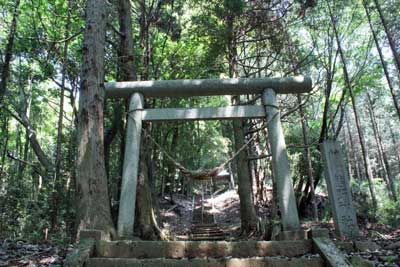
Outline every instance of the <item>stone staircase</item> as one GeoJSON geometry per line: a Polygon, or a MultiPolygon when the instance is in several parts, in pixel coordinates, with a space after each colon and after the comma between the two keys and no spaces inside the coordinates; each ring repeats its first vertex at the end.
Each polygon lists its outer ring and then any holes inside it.
{"type": "Polygon", "coordinates": [[[215,223],[215,219],[213,214],[211,205],[203,204],[204,205],[199,205],[194,208],[193,214],[192,225],[191,230],[189,236],[190,240],[197,241],[212,241],[225,240],[226,236],[225,232],[215,223]]]}
{"type": "Polygon", "coordinates": [[[320,267],[325,266],[323,259],[317,254],[313,254],[313,246],[311,240],[299,240],[297,241],[241,241],[237,242],[215,241],[171,241],[167,242],[157,241],[96,241],[95,247],[91,257],[86,262],[86,267],[165,267],[169,266],[186,267],[259,267],[263,266],[280,267],[320,267]]]}
{"type": "Polygon", "coordinates": [[[194,206],[193,209],[192,226],[189,235],[190,240],[197,241],[218,241],[225,240],[226,236],[225,232],[220,228],[218,224],[216,224],[215,218],[213,212],[213,208],[211,204],[204,202],[200,197],[197,201],[197,205],[194,206]]]}
{"type": "Polygon", "coordinates": [[[131,241],[127,240],[107,241],[107,235],[102,231],[91,229],[80,230],[81,240],[67,256],[64,266],[69,267],[176,267],[182,267],[309,267],[338,266],[342,267],[363,266],[375,266],[360,256],[345,257],[353,254],[375,251],[381,249],[375,243],[367,240],[361,241],[334,241],[328,238],[328,230],[315,228],[307,231],[307,239],[297,240],[267,241],[156,241],[131,241]]]}
{"type": "Polygon", "coordinates": [[[197,241],[212,241],[225,240],[226,236],[225,232],[216,224],[196,224],[192,226],[190,234],[190,240],[197,241]]]}

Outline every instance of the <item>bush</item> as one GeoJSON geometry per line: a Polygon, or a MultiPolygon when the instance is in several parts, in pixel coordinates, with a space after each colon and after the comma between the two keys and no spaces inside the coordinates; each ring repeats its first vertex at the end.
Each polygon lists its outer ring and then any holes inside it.
{"type": "Polygon", "coordinates": [[[399,214],[400,206],[400,201],[396,202],[388,199],[386,199],[380,206],[378,209],[378,217],[379,223],[390,225],[393,227],[399,227],[400,225],[400,212],[399,214]]]}

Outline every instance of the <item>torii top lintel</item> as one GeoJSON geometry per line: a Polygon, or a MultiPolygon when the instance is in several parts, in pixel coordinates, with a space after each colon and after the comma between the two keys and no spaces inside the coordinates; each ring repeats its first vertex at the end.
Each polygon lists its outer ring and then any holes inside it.
{"type": "Polygon", "coordinates": [[[296,76],[297,77],[273,78],[242,78],[220,79],[205,79],[183,80],[166,80],[144,81],[114,82],[105,83],[106,93],[106,97],[127,97],[133,93],[141,93],[146,97],[182,97],[203,96],[259,94],[265,89],[270,88],[279,94],[286,94],[293,93],[295,94],[309,92],[312,88],[312,81],[310,77],[296,76]]]}

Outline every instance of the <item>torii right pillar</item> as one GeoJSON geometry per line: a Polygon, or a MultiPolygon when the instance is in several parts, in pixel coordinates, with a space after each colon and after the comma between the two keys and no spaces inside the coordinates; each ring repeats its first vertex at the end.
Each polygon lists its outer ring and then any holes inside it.
{"type": "Polygon", "coordinates": [[[269,136],[269,141],[271,149],[272,159],[272,166],[275,182],[277,187],[278,201],[281,214],[282,225],[284,231],[295,231],[300,229],[300,225],[298,213],[289,166],[289,162],[286,147],[283,131],[280,118],[280,112],[277,104],[276,93],[273,89],[264,89],[262,96],[262,100],[265,107],[266,114],[268,125],[267,125],[269,136]]]}

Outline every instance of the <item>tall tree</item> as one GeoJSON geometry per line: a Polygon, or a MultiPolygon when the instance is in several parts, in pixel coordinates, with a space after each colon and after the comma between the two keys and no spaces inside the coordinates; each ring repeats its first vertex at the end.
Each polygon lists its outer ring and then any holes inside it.
{"type": "Polygon", "coordinates": [[[374,0],[375,6],[377,10],[386,35],[394,58],[397,69],[400,76],[400,56],[396,49],[396,46],[394,38],[390,30],[384,14],[380,4],[378,0],[374,0]]]}
{"type": "Polygon", "coordinates": [[[379,158],[380,159],[384,174],[384,180],[385,180],[390,198],[397,202],[396,188],[395,187],[391,169],[386,151],[384,150],[382,138],[379,127],[377,122],[373,104],[374,104],[371,96],[369,92],[367,92],[367,100],[368,98],[367,104],[370,117],[374,134],[375,140],[376,141],[379,158]]]}
{"type": "MultiPolygon", "coordinates": [[[[152,169],[151,154],[149,140],[145,135],[142,135],[141,142],[139,169],[136,202],[136,215],[135,226],[141,238],[149,240],[164,238],[163,234],[158,226],[158,225],[155,215],[156,200],[151,187],[152,169]]],[[[142,50],[142,61],[141,80],[147,80],[156,77],[151,77],[152,73],[150,72],[153,56],[153,52],[151,40],[152,33],[151,35],[152,26],[155,26],[157,22],[162,21],[162,9],[167,2],[159,0],[155,2],[154,0],[150,6],[145,0],[138,1],[140,11],[139,18],[139,24],[140,28],[139,32],[140,46],[142,50]]],[[[151,133],[152,129],[152,125],[146,122],[143,126],[143,132],[151,133]]],[[[149,107],[149,101],[145,98],[145,107],[149,107]]]]}
{"type": "Polygon", "coordinates": [[[111,218],[104,158],[104,127],[103,123],[104,89],[104,69],[105,39],[107,16],[107,5],[105,0],[88,0],[85,9],[85,20],[86,22],[82,52],[83,59],[81,69],[81,81],[79,93],[78,138],[77,175],[76,193],[77,197],[77,216],[79,229],[89,228],[102,230],[111,235],[116,235],[111,218]]]}
{"type": "MultiPolygon", "coordinates": [[[[303,107],[302,98],[299,93],[297,96],[297,101],[299,108],[299,112],[302,128],[303,140],[304,148],[303,153],[303,157],[306,162],[307,170],[307,181],[306,192],[303,192],[305,196],[309,187],[310,193],[310,200],[312,205],[313,213],[313,218],[318,222],[318,211],[315,197],[314,178],[311,154],[311,151],[309,137],[309,130],[308,123],[305,111],[303,107]]],[[[299,74],[296,68],[297,65],[299,65],[295,52],[295,48],[293,46],[290,35],[287,32],[288,48],[288,52],[291,63],[291,67],[295,75],[299,74]]],[[[303,190],[302,185],[298,190],[303,190]]],[[[302,200],[302,198],[299,199],[302,200]]]]}
{"type": "Polygon", "coordinates": [[[363,3],[364,9],[366,13],[369,25],[375,44],[376,48],[378,52],[381,63],[384,73],[393,101],[396,111],[397,115],[400,120],[400,107],[398,102],[396,93],[391,79],[390,76],[387,64],[383,56],[382,50],[380,45],[379,42],[376,32],[372,23],[371,17],[367,3],[365,0],[363,0],[363,3]]]}
{"type": "Polygon", "coordinates": [[[10,66],[12,58],[13,53],[14,41],[16,33],[19,13],[20,0],[16,0],[14,4],[14,8],[12,20],[10,28],[8,35],[7,42],[5,50],[5,54],[4,61],[2,65],[2,70],[0,76],[1,76],[0,85],[0,104],[4,103],[3,102],[3,98],[7,90],[7,82],[9,78],[10,72],[10,66]]]}
{"type": "MultiPolygon", "coordinates": [[[[242,234],[251,234],[257,230],[258,222],[255,210],[253,197],[251,175],[248,162],[247,154],[247,150],[244,150],[238,154],[236,161],[238,180],[238,187],[240,203],[241,227],[242,234]]],[[[225,1],[226,7],[225,5],[226,10],[225,19],[227,35],[227,47],[228,59],[229,77],[237,77],[237,56],[236,31],[234,27],[235,18],[237,18],[241,11],[241,1],[238,1],[230,3],[225,1]]],[[[243,146],[245,141],[244,126],[244,122],[241,120],[234,120],[233,124],[234,146],[237,151],[243,146]]],[[[240,104],[240,98],[238,95],[233,98],[233,104],[240,104]]]]}
{"type": "Polygon", "coordinates": [[[59,109],[58,120],[57,135],[57,139],[55,161],[54,186],[53,194],[52,199],[53,199],[52,204],[53,205],[52,210],[53,210],[51,228],[56,230],[58,222],[57,216],[59,208],[59,204],[62,191],[62,184],[60,172],[61,172],[62,148],[63,127],[64,115],[64,107],[65,87],[68,63],[68,53],[70,32],[71,14],[71,0],[67,0],[67,16],[65,26],[65,40],[63,50],[62,60],[61,81],[60,96],[59,109]]]}
{"type": "MultiPolygon", "coordinates": [[[[377,207],[377,203],[375,191],[373,183],[373,177],[371,169],[369,156],[368,151],[365,140],[364,134],[362,129],[356,101],[352,86],[350,79],[349,74],[347,67],[347,63],[342,47],[341,42],[337,28],[336,21],[333,15],[331,7],[329,1],[327,1],[328,8],[329,14],[334,32],[336,40],[338,50],[342,63],[343,72],[346,88],[348,91],[351,100],[359,139],[362,151],[363,158],[365,171],[369,185],[370,194],[371,194],[372,203],[375,208],[377,207]]],[[[345,94],[345,92],[342,93],[345,94]]]]}

